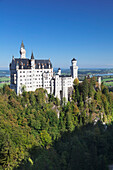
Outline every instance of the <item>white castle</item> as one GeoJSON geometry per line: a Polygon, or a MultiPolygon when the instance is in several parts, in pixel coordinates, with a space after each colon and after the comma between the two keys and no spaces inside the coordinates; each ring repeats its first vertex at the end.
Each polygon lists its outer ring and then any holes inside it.
{"type": "Polygon", "coordinates": [[[22,93],[24,87],[26,91],[34,91],[38,88],[42,88],[46,89],[49,94],[53,94],[54,96],[59,98],[61,101],[64,97],[67,102],[69,100],[71,95],[73,86],[73,82],[75,78],[78,78],[78,70],[77,61],[74,57],[72,60],[72,66],[70,67],[71,71],[71,75],[61,75],[61,70],[59,67],[57,74],[55,75],[53,75],[53,68],[50,59],[46,60],[35,60],[33,53],[31,55],[31,59],[27,59],[26,56],[26,51],[23,43],[22,41],[20,52],[20,58],[12,58],[12,62],[10,64],[10,78],[11,76],[10,83],[10,88],[15,90],[15,91],[17,94],[18,95],[22,93]]]}

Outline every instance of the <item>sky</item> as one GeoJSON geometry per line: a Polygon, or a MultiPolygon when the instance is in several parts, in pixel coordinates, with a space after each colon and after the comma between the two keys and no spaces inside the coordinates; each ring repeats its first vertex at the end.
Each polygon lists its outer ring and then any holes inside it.
{"type": "Polygon", "coordinates": [[[22,40],[23,40],[25,46],[26,52],[26,57],[30,59],[32,50],[36,59],[50,59],[52,63],[54,68],[60,67],[63,68],[69,68],[71,64],[71,59],[76,57],[78,64],[79,68],[113,68],[113,0],[0,0],[0,69],[8,69],[10,63],[14,54],[15,59],[20,57],[19,51],[22,40]]]}

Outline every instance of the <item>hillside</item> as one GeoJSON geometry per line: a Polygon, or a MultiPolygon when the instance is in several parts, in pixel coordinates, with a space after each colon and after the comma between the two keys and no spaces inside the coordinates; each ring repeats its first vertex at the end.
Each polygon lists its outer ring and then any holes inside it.
{"type": "Polygon", "coordinates": [[[53,96],[47,94],[46,90],[42,89],[38,89],[34,92],[23,92],[22,96],[17,96],[6,84],[0,90],[0,169],[18,169],[20,170],[25,169],[54,170],[52,169],[61,170],[77,170],[87,170],[89,169],[94,170],[107,169],[108,164],[113,163],[113,158],[112,154],[113,150],[113,127],[112,123],[113,115],[113,93],[109,91],[106,86],[102,85],[100,90],[96,81],[95,78],[86,79],[81,83],[76,79],[74,82],[74,89],[71,102],[66,103],[64,98],[61,104],[59,100],[53,96]],[[60,116],[58,119],[58,113],[60,116]]]}

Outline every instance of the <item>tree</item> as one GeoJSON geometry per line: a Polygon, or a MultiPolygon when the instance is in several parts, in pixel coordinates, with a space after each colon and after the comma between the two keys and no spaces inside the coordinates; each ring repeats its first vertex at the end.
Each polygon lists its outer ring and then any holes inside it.
{"type": "Polygon", "coordinates": [[[71,112],[68,111],[66,114],[66,129],[70,131],[70,132],[74,130],[74,126],[72,120],[72,116],[71,112]]]}
{"type": "Polygon", "coordinates": [[[72,97],[75,102],[79,101],[79,82],[78,78],[76,78],[73,83],[74,88],[73,92],[73,96],[72,97]]]}
{"type": "Polygon", "coordinates": [[[90,97],[92,97],[94,92],[93,87],[93,79],[91,78],[88,85],[88,90],[89,88],[88,95],[90,97]]]}
{"type": "Polygon", "coordinates": [[[46,148],[47,148],[52,144],[52,140],[50,135],[48,134],[46,130],[42,130],[40,134],[41,141],[41,145],[46,148]]]}
{"type": "Polygon", "coordinates": [[[82,93],[84,102],[86,102],[86,98],[88,97],[88,82],[87,78],[85,78],[82,84],[82,93]]]}
{"type": "Polygon", "coordinates": [[[33,92],[30,92],[29,97],[30,102],[32,106],[35,106],[36,100],[36,99],[33,92]]]}
{"type": "Polygon", "coordinates": [[[4,168],[4,169],[8,168],[9,169],[15,165],[16,163],[15,164],[15,159],[17,159],[18,155],[16,155],[15,148],[8,134],[5,134],[4,138],[2,142],[2,144],[0,150],[0,163],[4,168]]]}
{"type": "Polygon", "coordinates": [[[82,95],[80,95],[79,104],[78,105],[81,111],[82,109],[83,111],[83,107],[84,105],[82,95]]]}
{"type": "Polygon", "coordinates": [[[105,111],[106,115],[108,115],[109,114],[108,103],[106,96],[103,94],[102,95],[102,100],[105,111]]]}
{"type": "Polygon", "coordinates": [[[78,86],[79,85],[79,81],[77,77],[75,80],[74,78],[73,86],[78,86]]]}

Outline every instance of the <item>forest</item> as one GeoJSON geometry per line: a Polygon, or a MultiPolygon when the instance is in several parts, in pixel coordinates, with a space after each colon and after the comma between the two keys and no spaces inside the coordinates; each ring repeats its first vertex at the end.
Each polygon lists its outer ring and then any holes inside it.
{"type": "Polygon", "coordinates": [[[15,92],[10,89],[8,85],[4,85],[3,88],[0,88],[0,170],[47,170],[108,170],[108,165],[113,164],[113,94],[103,83],[100,88],[95,77],[91,78],[85,78],[81,84],[78,79],[75,79],[73,83],[73,93],[70,101],[66,103],[64,98],[61,103],[57,97],[56,99],[53,95],[47,94],[47,91],[41,88],[36,90],[35,92],[29,92],[23,91],[22,95],[17,96],[15,92]]]}

